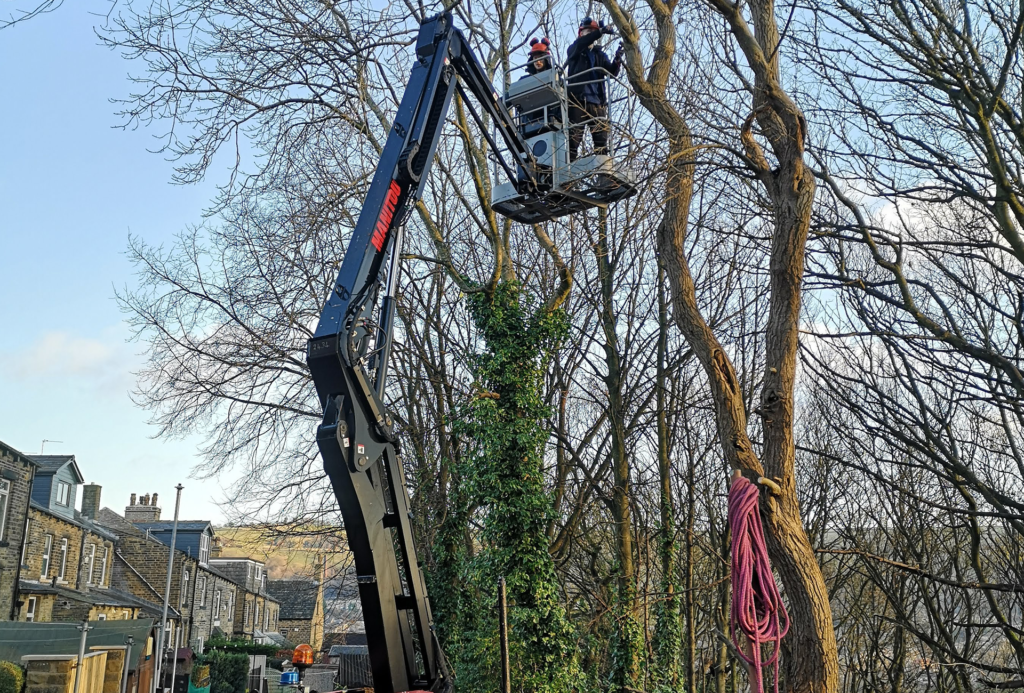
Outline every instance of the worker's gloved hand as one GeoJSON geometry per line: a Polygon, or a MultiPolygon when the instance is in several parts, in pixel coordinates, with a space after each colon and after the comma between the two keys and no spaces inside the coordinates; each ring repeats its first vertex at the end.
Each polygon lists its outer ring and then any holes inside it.
{"type": "Polygon", "coordinates": [[[615,31],[613,26],[609,24],[610,25],[602,25],[599,31],[603,34],[610,35],[614,35],[615,31]]]}
{"type": "Polygon", "coordinates": [[[617,63],[621,63],[624,51],[623,44],[620,42],[614,56],[614,61],[617,63]]]}

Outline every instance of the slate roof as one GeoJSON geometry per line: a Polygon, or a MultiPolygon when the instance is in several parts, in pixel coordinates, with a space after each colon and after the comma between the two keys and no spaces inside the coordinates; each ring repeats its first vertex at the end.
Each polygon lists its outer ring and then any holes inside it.
{"type": "Polygon", "coordinates": [[[267,590],[274,599],[280,602],[279,620],[308,620],[313,619],[317,600],[319,594],[318,583],[310,580],[294,579],[290,580],[267,580],[267,590]]]}
{"type": "Polygon", "coordinates": [[[286,639],[281,633],[274,632],[263,633],[263,637],[282,649],[294,649],[295,645],[286,639]]]}
{"type": "Polygon", "coordinates": [[[39,465],[32,457],[23,453],[0,440],[0,450],[7,450],[9,454],[22,458],[37,468],[39,465]]]}
{"type": "MultiPolygon", "coordinates": [[[[161,521],[157,522],[149,522],[131,523],[137,528],[142,530],[169,531],[173,530],[173,521],[161,521]]],[[[212,523],[208,521],[178,521],[178,531],[201,531],[211,526],[212,523]]]]}
{"type": "Polygon", "coordinates": [[[332,645],[327,656],[358,655],[368,655],[368,645],[332,645]]]}
{"type": "Polygon", "coordinates": [[[204,565],[202,569],[226,581],[231,582],[235,585],[235,581],[232,578],[220,571],[213,567],[209,565],[204,565]]]}
{"type": "MultiPolygon", "coordinates": [[[[108,589],[85,592],[63,586],[20,580],[19,585],[19,592],[27,594],[52,594],[59,598],[67,599],[97,606],[107,606],[139,608],[150,614],[158,616],[162,615],[162,606],[139,598],[127,592],[116,589],[108,589]]],[[[174,608],[169,606],[169,617],[176,618],[178,614],[174,608]]]]}
{"type": "Polygon", "coordinates": [[[33,510],[45,513],[57,519],[80,527],[100,536],[115,542],[118,537],[108,528],[89,519],[76,510],[74,512],[74,520],[68,517],[57,513],[31,499],[30,506],[33,510]]]}
{"type": "Polygon", "coordinates": [[[70,463],[76,475],[77,483],[81,483],[85,480],[76,463],[74,455],[29,455],[27,457],[37,464],[37,474],[49,475],[55,473],[70,463]]]}
{"type": "Polygon", "coordinates": [[[322,649],[329,651],[331,647],[336,645],[359,646],[366,646],[368,643],[366,633],[346,632],[325,632],[322,649]]]}
{"type": "MultiPolygon", "coordinates": [[[[126,591],[113,588],[108,588],[105,592],[127,604],[133,605],[148,613],[158,617],[162,616],[162,605],[151,601],[140,598],[126,591]]],[[[168,618],[175,618],[179,616],[178,612],[174,607],[168,604],[168,618]]]]}
{"type": "Polygon", "coordinates": [[[136,534],[140,532],[130,522],[109,508],[105,507],[100,509],[95,522],[112,530],[136,534]]]}

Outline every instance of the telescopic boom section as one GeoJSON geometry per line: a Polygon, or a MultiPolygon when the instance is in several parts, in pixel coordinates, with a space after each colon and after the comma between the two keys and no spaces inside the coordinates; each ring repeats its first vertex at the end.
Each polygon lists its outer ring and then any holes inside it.
{"type": "MultiPolygon", "coordinates": [[[[453,26],[452,16],[446,12],[421,24],[416,46],[416,61],[343,261],[339,276],[322,313],[314,337],[308,342],[307,361],[325,414],[317,432],[317,443],[340,506],[355,564],[376,693],[392,693],[419,689],[440,691],[450,689],[451,681],[433,631],[428,598],[416,554],[407,494],[392,418],[382,401],[391,343],[403,223],[423,190],[454,91],[469,92],[498,129],[512,161],[499,161],[524,193],[537,190],[536,162],[461,32],[453,26]]],[[[492,141],[493,155],[502,156],[492,141]]]]}

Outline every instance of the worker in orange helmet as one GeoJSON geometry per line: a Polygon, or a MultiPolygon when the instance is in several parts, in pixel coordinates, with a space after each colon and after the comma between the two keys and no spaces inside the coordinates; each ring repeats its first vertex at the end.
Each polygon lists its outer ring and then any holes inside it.
{"type": "Polygon", "coordinates": [[[530,47],[526,72],[531,75],[551,69],[550,42],[548,38],[545,37],[541,39],[531,38],[529,43],[530,47]]]}

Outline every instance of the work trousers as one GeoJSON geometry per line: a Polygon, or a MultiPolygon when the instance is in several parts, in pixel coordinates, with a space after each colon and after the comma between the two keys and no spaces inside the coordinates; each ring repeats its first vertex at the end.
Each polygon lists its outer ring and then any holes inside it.
{"type": "Polygon", "coordinates": [[[582,103],[570,98],[569,111],[570,128],[569,137],[570,162],[576,159],[584,134],[584,129],[589,126],[594,146],[594,153],[608,155],[608,142],[610,131],[610,126],[607,118],[608,112],[607,106],[591,103],[582,103]]]}

